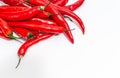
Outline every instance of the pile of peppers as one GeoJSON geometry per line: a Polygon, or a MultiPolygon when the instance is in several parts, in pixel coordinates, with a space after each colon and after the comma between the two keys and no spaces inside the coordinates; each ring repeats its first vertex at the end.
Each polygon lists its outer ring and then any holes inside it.
{"type": "Polygon", "coordinates": [[[83,4],[84,0],[78,0],[75,2],[71,4],[67,5],[67,3],[70,1],[66,0],[0,0],[1,1],[8,5],[0,6],[0,38],[2,38],[10,40],[16,40],[21,39],[25,41],[21,46],[18,51],[19,62],[18,63],[16,67],[17,68],[20,63],[21,59],[25,54],[26,53],[28,48],[36,43],[49,38],[57,34],[64,33],[69,40],[72,44],[74,43],[74,39],[70,28],[66,20],[65,19],[66,17],[70,19],[72,21],[71,17],[77,21],[82,32],[84,35],[85,29],[85,27],[83,22],[80,17],[76,15],[73,11],[80,7],[83,4]],[[14,33],[15,33],[19,36],[14,36],[13,32],[14,33]]]}

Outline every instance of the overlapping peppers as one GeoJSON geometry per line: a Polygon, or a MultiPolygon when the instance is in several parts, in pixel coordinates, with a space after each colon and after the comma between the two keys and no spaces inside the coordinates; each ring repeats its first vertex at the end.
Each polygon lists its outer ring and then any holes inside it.
{"type": "Polygon", "coordinates": [[[80,7],[83,4],[84,0],[79,0],[72,4],[68,5],[65,4],[70,1],[66,0],[1,0],[5,3],[9,5],[10,6],[0,6],[0,37],[8,39],[17,39],[17,37],[13,36],[14,31],[20,38],[21,38],[25,40],[25,41],[21,47],[20,47],[18,51],[19,61],[17,66],[16,66],[17,68],[20,62],[22,56],[23,57],[27,51],[28,48],[32,45],[39,42],[40,41],[48,38],[56,34],[64,33],[68,39],[69,39],[71,43],[74,43],[74,39],[70,28],[67,21],[65,20],[64,15],[70,16],[71,17],[76,20],[79,24],[80,29],[81,29],[83,34],[85,33],[85,29],[84,24],[81,18],[74,13],[73,11],[80,7]]]}

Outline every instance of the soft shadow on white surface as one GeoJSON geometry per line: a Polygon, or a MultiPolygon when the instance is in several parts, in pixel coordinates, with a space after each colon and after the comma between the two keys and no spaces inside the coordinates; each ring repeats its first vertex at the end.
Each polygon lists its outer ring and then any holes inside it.
{"type": "MultiPolygon", "coordinates": [[[[71,28],[75,28],[77,29],[71,32],[73,33],[75,40],[75,44],[70,44],[70,43],[65,37],[63,34],[57,35],[59,36],[54,36],[47,40],[41,42],[33,46],[28,50],[26,55],[22,60],[20,65],[18,69],[15,69],[18,60],[17,55],[17,51],[21,44],[15,41],[8,41],[1,39],[0,40],[0,56],[1,54],[0,61],[0,78],[120,78],[120,74],[119,76],[120,70],[120,47],[119,49],[120,43],[120,35],[119,37],[120,29],[120,22],[119,24],[120,16],[120,0],[86,0],[82,7],[76,10],[75,13],[82,18],[85,24],[86,30],[85,35],[82,35],[82,34],[78,27],[74,24],[70,22],[69,23],[69,24],[71,28]]],[[[72,0],[69,2],[71,3],[72,0]]]]}

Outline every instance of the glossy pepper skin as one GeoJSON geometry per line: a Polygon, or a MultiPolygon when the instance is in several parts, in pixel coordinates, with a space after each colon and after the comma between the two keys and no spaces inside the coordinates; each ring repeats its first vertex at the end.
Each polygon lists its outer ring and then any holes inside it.
{"type": "Polygon", "coordinates": [[[24,0],[1,0],[5,3],[11,5],[17,5],[19,1],[22,2],[24,0]]]}
{"type": "Polygon", "coordinates": [[[33,38],[28,40],[19,48],[18,52],[18,56],[24,56],[27,51],[28,48],[33,45],[37,43],[42,40],[44,40],[52,36],[54,34],[46,34],[40,35],[42,34],[37,34],[36,37],[33,38]]]}
{"type": "Polygon", "coordinates": [[[61,6],[65,6],[67,4],[68,0],[57,0],[59,1],[53,3],[56,5],[61,6]]]}
{"type": "Polygon", "coordinates": [[[0,38],[3,38],[9,40],[11,38],[6,37],[2,31],[1,29],[0,31],[0,38]]]}
{"type": "Polygon", "coordinates": [[[31,21],[35,21],[46,24],[52,25],[56,25],[57,27],[57,23],[50,19],[46,19],[36,18],[32,18],[31,21]]]}
{"type": "Polygon", "coordinates": [[[33,38],[28,40],[24,43],[22,44],[18,51],[18,54],[19,60],[17,65],[16,68],[19,66],[21,59],[26,53],[28,49],[28,48],[37,43],[43,40],[47,39],[53,35],[54,34],[44,34],[40,35],[42,34],[38,34],[33,38]]]}
{"type": "MultiPolygon", "coordinates": [[[[63,26],[66,30],[70,30],[70,29],[67,22],[66,22],[64,18],[55,7],[55,5],[54,7],[52,3],[50,3],[44,10],[52,14],[57,14],[59,15],[53,16],[51,17],[55,20],[53,21],[56,21],[57,24],[63,26]],[[58,13],[59,13],[60,14],[58,14],[58,13]]],[[[43,5],[44,6],[46,4],[50,2],[46,0],[44,0],[46,1],[42,0],[29,0],[28,2],[35,5],[43,5]]],[[[67,31],[69,32],[65,32],[66,35],[71,42],[72,43],[74,43],[74,39],[72,34],[71,31],[67,31]]]]}
{"type": "Polygon", "coordinates": [[[9,38],[14,39],[16,37],[13,36],[13,32],[11,28],[6,21],[4,21],[1,17],[0,19],[0,28],[5,36],[9,38]]]}
{"type": "Polygon", "coordinates": [[[9,25],[13,27],[19,27],[26,28],[34,30],[37,30],[48,33],[57,33],[55,34],[59,33],[63,33],[64,31],[68,31],[66,30],[65,29],[65,28],[61,26],[57,26],[46,24],[41,23],[36,21],[27,21],[25,22],[8,22],[9,25]]]}
{"type": "Polygon", "coordinates": [[[76,14],[71,11],[71,10],[60,7],[55,5],[56,7],[62,14],[67,15],[71,17],[77,21],[78,22],[83,34],[85,33],[85,27],[83,22],[81,18],[76,15],[76,14]]]}
{"type": "Polygon", "coordinates": [[[39,11],[41,11],[39,6],[35,6],[37,7],[30,8],[27,10],[25,10],[17,12],[16,11],[14,12],[0,12],[0,18],[4,19],[5,20],[12,21],[16,21],[25,20],[31,18],[39,13],[41,12],[39,11]]]}
{"type": "Polygon", "coordinates": [[[85,0],[79,0],[74,3],[66,6],[63,8],[66,8],[72,11],[76,10],[76,9],[82,5],[85,0]]]}
{"type": "Polygon", "coordinates": [[[0,6],[0,12],[16,12],[25,10],[30,9],[28,7],[18,6],[0,6]]]}
{"type": "Polygon", "coordinates": [[[30,30],[23,28],[18,28],[14,27],[13,30],[24,39],[27,40],[34,37],[34,35],[30,30]]]}
{"type": "Polygon", "coordinates": [[[39,18],[46,19],[47,17],[47,19],[51,17],[49,16],[53,16],[49,13],[50,12],[42,11],[35,16],[37,18],[39,18]]]}
{"type": "Polygon", "coordinates": [[[25,3],[24,0],[2,0],[3,2],[12,6],[17,6],[15,5],[19,6],[17,5],[21,6],[25,6],[28,7],[32,5],[30,3],[29,5],[26,1],[25,3]],[[20,2],[21,2],[21,3],[20,4],[20,2]]]}
{"type": "MultiPolygon", "coordinates": [[[[14,13],[23,11],[28,10],[31,8],[20,6],[0,6],[0,13],[5,12],[3,13],[8,13],[12,12],[10,13],[14,12],[14,13]]],[[[35,17],[45,19],[51,17],[49,16],[53,16],[48,12],[44,11],[39,12],[36,16],[35,14],[35,17]]]]}

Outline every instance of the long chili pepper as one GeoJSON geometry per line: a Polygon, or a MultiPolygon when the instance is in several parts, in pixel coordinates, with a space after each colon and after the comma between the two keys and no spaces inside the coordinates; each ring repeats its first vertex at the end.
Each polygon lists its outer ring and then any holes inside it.
{"type": "Polygon", "coordinates": [[[0,28],[6,37],[10,38],[11,39],[17,39],[17,37],[13,36],[13,31],[6,21],[4,21],[1,17],[0,19],[0,28]]]}
{"type": "Polygon", "coordinates": [[[57,5],[60,6],[65,6],[67,4],[68,0],[59,0],[56,2],[53,3],[57,5]]]}
{"type": "Polygon", "coordinates": [[[50,19],[46,19],[36,18],[32,18],[31,21],[37,21],[41,23],[52,25],[57,25],[55,21],[54,23],[54,21],[50,19]]]}
{"type": "MultiPolygon", "coordinates": [[[[63,14],[69,15],[70,16],[76,20],[79,24],[84,35],[85,29],[84,24],[81,19],[81,18],[76,15],[76,14],[69,10],[56,5],[52,4],[51,4],[46,8],[47,10],[45,10],[51,13],[51,14],[57,10],[55,10],[48,7],[52,7],[51,6],[54,7],[58,8],[56,9],[58,10],[63,14]],[[48,8],[49,9],[47,9],[47,8],[48,8]],[[50,11],[50,9],[51,9],[51,10],[50,11]],[[53,6],[52,6],[52,5],[53,5],[53,6]]],[[[33,3],[37,5],[36,3],[39,3],[36,1],[37,2],[30,0],[32,4],[33,3]]],[[[57,17],[52,17],[55,19],[57,19],[57,17]]],[[[42,3],[41,0],[40,3],[42,3]]],[[[58,17],[60,15],[59,13],[58,17]]],[[[55,21],[58,22],[60,21],[55,21]]],[[[68,30],[70,30],[69,28],[68,30]]],[[[65,32],[67,33],[69,32],[65,32]]],[[[63,26],[64,26],[64,25],[63,24],[63,26]]],[[[67,28],[66,27],[66,29],[67,29],[67,28]]],[[[67,35],[68,35],[69,34],[67,34],[67,35]]]]}
{"type": "Polygon", "coordinates": [[[19,27],[26,28],[34,30],[39,30],[43,32],[50,33],[61,33],[66,31],[68,29],[63,28],[65,27],[52,25],[42,23],[35,21],[29,21],[27,22],[8,22],[9,25],[13,27],[19,27]]]}
{"type": "Polygon", "coordinates": [[[78,22],[83,34],[84,34],[85,30],[85,27],[83,22],[81,18],[79,17],[74,13],[70,10],[68,9],[62,8],[62,7],[54,5],[55,6],[56,6],[56,7],[61,13],[69,16],[73,18],[78,22]]]}
{"type": "MultiPolygon", "coordinates": [[[[0,6],[0,12],[6,12],[4,13],[9,12],[17,12],[24,11],[29,9],[31,8],[20,6],[0,6]]],[[[51,14],[50,13],[45,11],[42,11],[35,16],[35,17],[40,18],[44,18],[42,19],[48,18],[53,15],[51,14]]]]}
{"type": "Polygon", "coordinates": [[[30,8],[27,7],[19,6],[0,6],[0,12],[13,12],[22,11],[30,8]]]}
{"type": "Polygon", "coordinates": [[[17,65],[16,68],[19,66],[21,59],[26,53],[28,49],[28,48],[42,40],[44,40],[51,37],[53,34],[42,34],[44,35],[38,34],[37,36],[33,38],[28,40],[19,48],[18,53],[19,60],[17,65]]]}
{"type": "Polygon", "coordinates": [[[26,3],[27,2],[21,3],[18,2],[23,2],[25,0],[2,0],[3,2],[9,5],[15,6],[16,5],[29,7],[30,4],[26,3]]]}
{"type": "MultiPolygon", "coordinates": [[[[46,11],[52,14],[57,14],[59,15],[53,16],[51,17],[55,20],[53,21],[56,21],[57,24],[63,26],[66,30],[70,30],[70,29],[67,22],[66,22],[64,18],[59,12],[52,4],[52,3],[48,5],[45,9],[45,11],[46,11]],[[58,13],[59,13],[60,14],[58,14],[58,13]]],[[[46,0],[45,1],[41,0],[28,0],[30,1],[26,1],[28,2],[35,5],[42,5],[40,4],[44,5],[48,3],[48,1],[46,0]]],[[[72,34],[71,31],[67,31],[69,32],[65,32],[66,36],[68,37],[72,44],[73,42],[74,44],[74,39],[72,34]]]]}
{"type": "Polygon", "coordinates": [[[34,37],[34,34],[30,31],[28,29],[22,28],[18,28],[14,27],[14,29],[13,27],[14,31],[24,39],[26,39],[26,40],[31,38],[34,37]]]}
{"type": "Polygon", "coordinates": [[[72,11],[76,10],[76,9],[82,5],[85,0],[79,0],[74,3],[66,6],[64,7],[72,11]]]}
{"type": "Polygon", "coordinates": [[[15,5],[19,2],[17,1],[21,1],[20,2],[24,0],[2,0],[4,3],[11,5],[15,5]]]}
{"type": "MultiPolygon", "coordinates": [[[[57,7],[58,10],[63,14],[65,14],[70,16],[73,17],[79,24],[84,35],[84,32],[85,32],[85,27],[84,27],[84,23],[82,21],[81,18],[76,15],[75,13],[73,13],[73,12],[67,9],[55,5],[55,6],[52,7],[57,7]]],[[[52,6],[52,4],[50,4],[46,9],[48,8],[48,10],[45,11],[49,11],[52,14],[54,12],[55,13],[56,10],[49,8],[50,7],[52,6]],[[51,5],[51,6],[50,5],[51,5]],[[50,10],[51,9],[51,10],[50,10]],[[54,11],[53,10],[54,10],[54,11]]],[[[36,0],[33,1],[32,0],[30,0],[30,2],[37,5],[39,3],[41,4],[42,2],[41,1],[36,1],[36,0]]],[[[57,16],[56,17],[53,17],[54,19],[57,19],[57,16]]],[[[56,22],[59,22],[59,21],[56,21],[56,22]]],[[[59,14],[58,16],[61,15],[59,14]]],[[[68,33],[67,31],[66,33],[68,33]]],[[[68,29],[66,28],[66,29],[68,29]]],[[[63,25],[64,26],[64,25],[63,25]]],[[[68,30],[69,30],[69,29],[68,30]]]]}
{"type": "Polygon", "coordinates": [[[41,10],[39,6],[35,6],[37,7],[29,8],[28,10],[24,10],[19,12],[0,12],[0,17],[5,20],[13,21],[17,21],[24,20],[31,18],[41,12],[41,10]]]}

